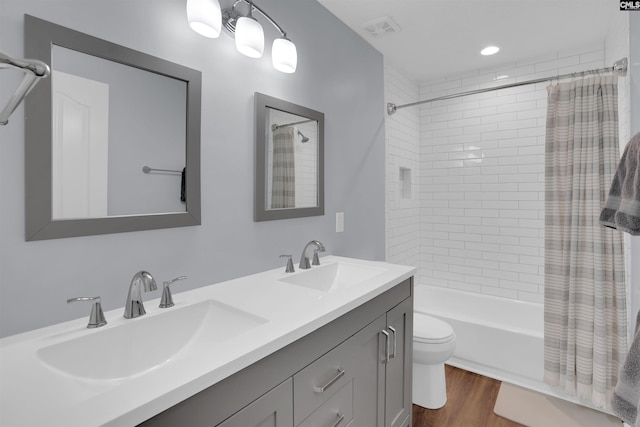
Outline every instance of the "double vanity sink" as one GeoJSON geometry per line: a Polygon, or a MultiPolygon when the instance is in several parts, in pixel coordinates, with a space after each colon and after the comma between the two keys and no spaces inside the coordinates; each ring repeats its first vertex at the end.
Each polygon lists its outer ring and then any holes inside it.
{"type": "Polygon", "coordinates": [[[156,300],[146,301],[147,315],[134,319],[122,318],[122,308],[105,313],[108,325],[94,329],[86,329],[86,318],[62,323],[0,340],[0,425],[15,426],[135,425],[217,383],[301,338],[390,289],[413,275],[415,268],[384,263],[330,256],[321,258],[322,265],[288,274],[281,268],[180,293],[174,296],[175,307],[160,309],[156,300]]]}

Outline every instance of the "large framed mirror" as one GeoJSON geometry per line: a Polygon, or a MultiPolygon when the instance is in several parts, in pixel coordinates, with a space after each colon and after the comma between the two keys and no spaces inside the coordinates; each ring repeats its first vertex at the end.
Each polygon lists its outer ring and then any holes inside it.
{"type": "Polygon", "coordinates": [[[303,106],[255,92],[255,180],[254,221],[262,221],[324,215],[324,114],[303,106]]]}
{"type": "Polygon", "coordinates": [[[200,156],[201,72],[25,14],[25,56],[50,63],[52,75],[38,84],[25,100],[25,147],[26,240],[39,240],[187,226],[200,224],[200,156]]]}

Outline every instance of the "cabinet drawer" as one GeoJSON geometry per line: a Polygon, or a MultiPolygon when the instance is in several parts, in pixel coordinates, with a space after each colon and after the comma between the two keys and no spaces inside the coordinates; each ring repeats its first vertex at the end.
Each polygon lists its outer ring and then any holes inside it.
{"type": "Polygon", "coordinates": [[[351,349],[353,349],[353,336],[293,376],[295,410],[294,411],[294,424],[298,424],[324,403],[346,384],[352,380],[354,375],[354,365],[357,361],[352,360],[351,349]]]}
{"type": "Polygon", "coordinates": [[[263,427],[268,425],[278,427],[284,427],[291,426],[293,421],[292,385],[289,379],[273,389],[242,409],[222,423],[217,425],[217,427],[263,427]]]}
{"type": "Polygon", "coordinates": [[[336,392],[322,405],[317,409],[306,419],[297,427],[345,427],[352,422],[353,414],[353,380],[351,380],[336,392]]]}

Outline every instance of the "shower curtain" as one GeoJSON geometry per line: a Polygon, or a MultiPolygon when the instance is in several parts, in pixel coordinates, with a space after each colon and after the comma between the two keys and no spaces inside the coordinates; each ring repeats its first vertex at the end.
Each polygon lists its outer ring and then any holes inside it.
{"type": "Polygon", "coordinates": [[[294,149],[295,133],[295,128],[290,126],[283,126],[275,129],[273,133],[273,153],[272,176],[271,209],[286,208],[291,208],[295,207],[295,153],[294,149]]]}
{"type": "Polygon", "coordinates": [[[567,394],[580,397],[599,407],[608,407],[627,348],[625,280],[623,254],[623,239],[620,232],[599,225],[599,216],[619,158],[618,144],[617,75],[591,77],[576,81],[549,86],[545,154],[545,257],[544,322],[544,381],[551,385],[561,387],[567,394]]]}

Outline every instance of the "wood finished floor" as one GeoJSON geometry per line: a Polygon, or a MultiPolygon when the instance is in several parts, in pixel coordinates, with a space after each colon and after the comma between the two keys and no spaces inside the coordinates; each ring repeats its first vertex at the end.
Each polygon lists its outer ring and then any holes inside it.
{"type": "Polygon", "coordinates": [[[436,410],[427,409],[413,404],[413,427],[525,427],[520,424],[511,421],[494,414],[493,409],[500,387],[501,382],[484,376],[445,365],[448,401],[443,408],[436,410]]]}

